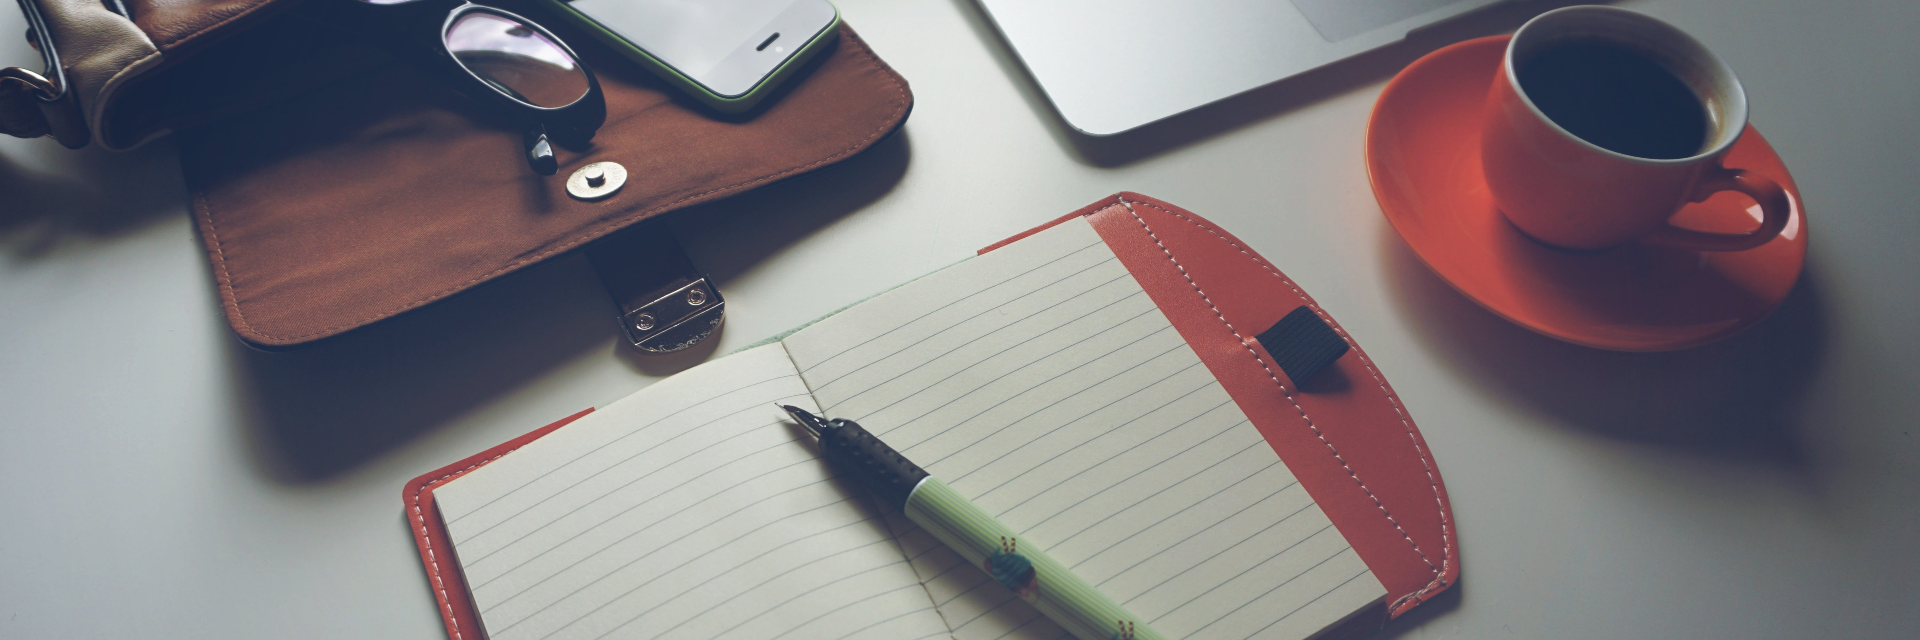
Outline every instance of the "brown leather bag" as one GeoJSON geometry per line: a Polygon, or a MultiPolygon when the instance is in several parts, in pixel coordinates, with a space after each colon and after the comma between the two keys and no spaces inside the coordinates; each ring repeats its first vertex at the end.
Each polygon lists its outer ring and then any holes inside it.
{"type": "MultiPolygon", "coordinates": [[[[0,130],[17,135],[52,134],[72,147],[89,138],[109,149],[126,149],[170,132],[177,133],[193,211],[232,327],[245,342],[268,349],[300,346],[406,312],[591,242],[646,219],[829,165],[865,150],[901,126],[913,103],[907,84],[843,24],[837,42],[757,110],[736,118],[714,114],[530,2],[490,2],[540,21],[574,46],[602,82],[609,115],[588,149],[558,150],[561,169],[555,177],[534,175],[521,157],[520,131],[434,81],[416,63],[396,59],[379,44],[342,37],[312,14],[334,0],[126,0],[131,22],[93,0],[32,0],[40,3],[65,66],[75,106],[48,119],[45,109],[22,109],[0,80],[0,130]],[[564,183],[576,167],[599,161],[619,162],[631,176],[622,190],[600,201],[570,198],[564,183]]],[[[621,307],[630,339],[671,346],[692,334],[659,335],[665,324],[635,333],[641,306],[670,294],[684,304],[697,276],[662,229],[640,228],[590,252],[621,307]]]]}

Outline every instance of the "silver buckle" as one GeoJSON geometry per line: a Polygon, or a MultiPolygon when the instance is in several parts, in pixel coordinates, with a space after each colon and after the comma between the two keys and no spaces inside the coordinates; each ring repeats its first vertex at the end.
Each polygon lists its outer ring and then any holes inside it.
{"type": "Polygon", "coordinates": [[[653,353],[668,353],[682,350],[703,341],[719,327],[724,319],[724,300],[703,276],[681,288],[665,295],[639,308],[623,313],[622,328],[630,343],[638,349],[653,353]]]}
{"type": "Polygon", "coordinates": [[[690,262],[664,222],[649,219],[589,244],[584,251],[617,308],[621,331],[631,345],[640,351],[657,354],[677,352],[706,340],[720,328],[724,318],[724,300],[711,281],[690,262]]]}
{"type": "Polygon", "coordinates": [[[11,79],[19,81],[32,89],[36,99],[44,103],[58,102],[65,96],[67,89],[66,78],[55,43],[37,4],[32,0],[17,0],[29,25],[33,42],[41,54],[46,71],[38,73],[19,67],[0,68],[0,79],[11,79]]]}

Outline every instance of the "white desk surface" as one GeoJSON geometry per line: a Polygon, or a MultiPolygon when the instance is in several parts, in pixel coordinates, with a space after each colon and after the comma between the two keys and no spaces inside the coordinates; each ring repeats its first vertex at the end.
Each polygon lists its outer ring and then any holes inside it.
{"type": "MultiPolygon", "coordinates": [[[[1920,637],[1920,284],[1920,161],[1920,5],[1906,0],[1626,2],[1691,31],[1731,62],[1749,87],[1754,119],[1794,171],[1810,214],[1810,267],[1789,304],[1757,328],[1716,345],[1658,356],[1605,353],[1561,344],[1507,324],[1454,293],[1415,261],[1382,219],[1365,179],[1360,148],[1368,110],[1388,76],[1414,57],[1451,39],[1513,28],[1513,16],[1500,13],[1120,141],[1074,142],[1063,130],[968,0],[842,0],[843,16],[912,83],[917,105],[902,133],[845,164],[680,216],[674,224],[694,260],[714,275],[729,301],[729,322],[713,346],[690,356],[647,359],[618,347],[610,305],[583,258],[566,257],[342,341],[288,354],[250,351],[230,335],[190,222],[172,140],[126,154],[64,150],[50,140],[0,139],[0,638],[438,638],[444,633],[401,511],[400,487],[413,476],[839,307],[1118,190],[1140,191],[1192,209],[1232,230],[1302,284],[1362,342],[1412,410],[1448,482],[1462,542],[1463,581],[1445,597],[1388,626],[1386,638],[1920,637]]],[[[18,12],[0,8],[0,64],[30,61],[18,12]]]]}

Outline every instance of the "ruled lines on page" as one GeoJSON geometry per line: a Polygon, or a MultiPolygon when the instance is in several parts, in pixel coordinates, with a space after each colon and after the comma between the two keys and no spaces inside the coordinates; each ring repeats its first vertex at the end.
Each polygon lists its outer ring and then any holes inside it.
{"type": "MultiPolygon", "coordinates": [[[[1382,599],[1385,590],[1129,273],[1084,220],[1075,219],[927,277],[809,327],[784,341],[804,379],[827,414],[854,419],[1123,604],[1169,638],[1305,638],[1382,599]]],[[[1062,632],[985,575],[894,514],[890,516],[907,555],[959,640],[1060,637],[1062,632]]]]}
{"type": "Polygon", "coordinates": [[[949,632],[864,491],[840,480],[773,403],[816,408],[780,344],[734,354],[656,383],[437,489],[435,497],[487,635],[492,640],[627,638],[908,639],[945,636],[949,632]]]}

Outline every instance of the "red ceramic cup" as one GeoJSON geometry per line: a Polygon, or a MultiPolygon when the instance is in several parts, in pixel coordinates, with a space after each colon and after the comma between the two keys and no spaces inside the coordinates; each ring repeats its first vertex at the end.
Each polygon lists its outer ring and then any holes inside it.
{"type": "Polygon", "coordinates": [[[1610,7],[1578,6],[1549,11],[1524,24],[1510,41],[1488,99],[1482,126],[1482,164],[1490,193],[1504,215],[1522,232],[1543,243],[1567,249],[1600,249],[1635,241],[1709,251],[1738,251],[1761,246],[1779,234],[1788,221],[1790,202],[1780,185],[1753,172],[1722,167],[1722,159],[1746,127],[1748,104],[1743,88],[1729,67],[1697,41],[1670,25],[1638,13],[1610,7]],[[1687,157],[1667,159],[1637,157],[1610,150],[1574,135],[1541,111],[1514,70],[1530,56],[1575,39],[1598,39],[1644,56],[1683,82],[1707,109],[1707,131],[1700,152],[1687,157]],[[1761,206],[1764,220],[1753,231],[1742,234],[1707,233],[1674,226],[1667,221],[1688,202],[1700,202],[1720,191],[1744,192],[1761,206]]]}

